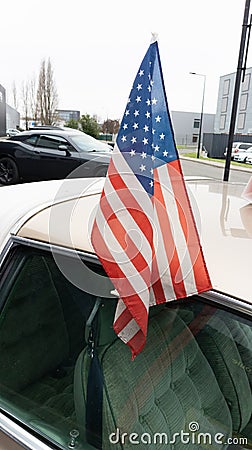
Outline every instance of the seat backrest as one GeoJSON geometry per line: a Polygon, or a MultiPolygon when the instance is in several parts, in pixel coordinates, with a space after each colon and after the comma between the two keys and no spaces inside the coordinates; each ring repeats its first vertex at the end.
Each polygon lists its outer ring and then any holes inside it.
{"type": "Polygon", "coordinates": [[[251,328],[245,324],[233,318],[227,313],[208,305],[194,305],[193,309],[187,308],[178,310],[178,314],[184,319],[194,335],[200,347],[214,371],[216,378],[230,410],[234,432],[239,433],[245,428],[249,421],[251,416],[251,410],[252,398],[251,394],[252,376],[245,368],[250,367],[252,354],[251,343],[252,339],[251,328]],[[205,325],[197,329],[197,323],[202,323],[205,325]]]}
{"type": "Polygon", "coordinates": [[[11,290],[7,295],[0,317],[0,382],[3,388],[7,388],[15,392],[19,392],[27,386],[42,378],[45,374],[56,369],[68,356],[69,348],[68,337],[61,306],[59,298],[43,257],[31,256],[21,269],[11,290]]]}
{"type": "MultiPolygon", "coordinates": [[[[144,436],[145,440],[153,442],[157,433],[156,439],[167,439],[165,449],[181,449],[181,442],[178,437],[175,443],[171,442],[174,434],[180,431],[189,432],[191,423],[198,422],[201,433],[223,433],[225,441],[231,432],[231,417],[225,400],[220,390],[212,369],[200,349],[193,335],[177,313],[164,307],[153,307],[148,327],[148,339],[144,349],[132,362],[129,348],[116,337],[112,328],[114,313],[114,308],[104,303],[106,307],[100,308],[100,337],[97,349],[103,374],[102,441],[102,448],[107,450],[116,448],[131,449],[130,434],[135,433],[139,440],[144,436]],[[121,433],[127,433],[120,438],[115,446],[115,440],[121,433]]],[[[87,384],[90,359],[88,353],[85,349],[79,356],[75,371],[74,391],[76,412],[80,423],[83,423],[86,412],[87,384]]],[[[154,448],[164,448],[164,442],[154,448]]],[[[187,448],[195,448],[195,445],[187,444],[187,448]]],[[[227,447],[218,444],[218,449],[227,447]]],[[[214,441],[211,448],[215,448],[214,441]]]]}

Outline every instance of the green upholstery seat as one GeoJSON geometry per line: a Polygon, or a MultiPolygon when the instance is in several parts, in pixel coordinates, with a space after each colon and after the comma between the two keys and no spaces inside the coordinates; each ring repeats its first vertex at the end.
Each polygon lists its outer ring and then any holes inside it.
{"type": "Polygon", "coordinates": [[[8,297],[0,316],[0,383],[7,387],[18,392],[37,381],[50,371],[54,370],[67,358],[69,350],[68,336],[59,299],[56,291],[48,273],[43,257],[35,260],[31,259],[21,271],[8,297]]]}
{"type": "MultiPolygon", "coordinates": [[[[117,429],[122,433],[136,433],[139,437],[146,433],[153,438],[155,433],[165,433],[169,443],[143,444],[137,446],[141,449],[146,448],[180,450],[184,448],[178,438],[172,445],[173,434],[181,430],[187,432],[192,422],[198,422],[201,433],[223,433],[225,441],[232,431],[231,418],[226,402],[222,394],[210,365],[202,353],[193,335],[183,321],[176,312],[163,307],[152,307],[149,321],[147,342],[143,351],[132,362],[130,351],[115,335],[112,328],[114,313],[114,306],[108,300],[100,310],[98,351],[104,379],[103,394],[103,420],[102,441],[104,450],[121,449],[133,449],[132,444],[126,436],[124,444],[110,442],[110,434],[115,433],[117,429]]],[[[79,356],[75,370],[74,389],[75,407],[78,421],[83,425],[85,416],[87,383],[87,377],[90,360],[86,349],[79,356]]],[[[187,443],[186,449],[204,448],[204,446],[187,443]]],[[[227,448],[213,442],[211,448],[227,448]]]]}
{"type": "Polygon", "coordinates": [[[249,370],[252,358],[252,329],[248,326],[225,312],[219,311],[212,307],[199,305],[194,304],[193,308],[190,307],[180,308],[177,313],[184,319],[193,332],[201,349],[208,360],[215,374],[216,378],[230,410],[232,421],[233,432],[237,434],[243,432],[244,436],[248,436],[252,440],[252,434],[244,432],[245,428],[251,429],[251,416],[252,396],[251,392],[252,380],[252,375],[249,370]],[[203,323],[205,326],[197,328],[197,324],[203,323]]]}
{"type": "Polygon", "coordinates": [[[69,420],[69,425],[66,429],[67,440],[69,436],[69,431],[74,428],[73,379],[73,367],[64,368],[69,356],[69,342],[68,333],[64,318],[61,304],[44,257],[31,257],[21,270],[10,292],[8,292],[6,301],[0,315],[0,378],[1,400],[11,412],[21,418],[28,423],[36,423],[42,426],[46,423],[50,426],[55,424],[57,427],[69,420]]]}

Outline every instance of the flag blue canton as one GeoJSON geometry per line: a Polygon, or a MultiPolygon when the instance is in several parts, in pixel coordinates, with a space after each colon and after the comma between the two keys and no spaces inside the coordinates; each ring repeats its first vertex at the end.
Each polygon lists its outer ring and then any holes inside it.
{"type": "Polygon", "coordinates": [[[149,195],[153,195],[154,184],[153,179],[154,169],[179,158],[176,149],[164,88],[157,43],[151,44],[143,60],[134,82],[118,135],[117,140],[117,145],[131,169],[149,195]]]}

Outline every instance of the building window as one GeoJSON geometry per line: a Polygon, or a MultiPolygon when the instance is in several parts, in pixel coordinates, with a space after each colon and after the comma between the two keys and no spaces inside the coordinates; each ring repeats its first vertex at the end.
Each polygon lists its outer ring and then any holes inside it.
{"type": "Polygon", "coordinates": [[[226,79],[225,81],[224,79],[223,88],[223,96],[228,95],[229,95],[230,83],[230,79],[226,79]]]}
{"type": "Polygon", "coordinates": [[[238,119],[237,128],[240,129],[244,129],[245,123],[246,114],[245,113],[241,113],[238,115],[238,119]]]}
{"type": "Polygon", "coordinates": [[[226,115],[224,114],[223,113],[220,117],[220,129],[225,129],[226,121],[226,115]]]}
{"type": "Polygon", "coordinates": [[[194,119],[193,129],[194,128],[199,128],[200,126],[200,119],[194,119]]]}
{"type": "Polygon", "coordinates": [[[193,134],[192,139],[192,143],[197,143],[198,141],[198,135],[197,134],[193,134]]]}
{"type": "Polygon", "coordinates": [[[246,111],[247,106],[248,96],[247,92],[246,94],[242,94],[240,98],[240,110],[244,111],[245,109],[246,111]]]}
{"type": "Polygon", "coordinates": [[[252,74],[248,73],[245,76],[244,81],[242,83],[242,91],[248,91],[249,89],[250,83],[250,79],[251,75],[252,74]]]}
{"type": "Polygon", "coordinates": [[[222,100],[221,107],[221,111],[222,113],[227,112],[228,98],[229,97],[223,97],[222,100]]]}

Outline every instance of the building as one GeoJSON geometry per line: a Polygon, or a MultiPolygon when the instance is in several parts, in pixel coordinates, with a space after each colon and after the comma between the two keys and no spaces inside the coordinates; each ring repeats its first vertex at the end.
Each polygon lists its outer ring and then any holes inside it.
{"type": "Polygon", "coordinates": [[[7,104],[6,105],[6,129],[12,128],[16,128],[19,129],[20,125],[20,113],[16,110],[7,104]]]}
{"type": "MultiPolygon", "coordinates": [[[[231,115],[235,82],[236,76],[236,72],[220,76],[217,104],[214,127],[214,133],[229,133],[231,115]]],[[[252,68],[247,68],[244,79],[241,84],[238,102],[238,106],[235,130],[235,134],[252,134],[252,83],[251,79],[252,75],[252,68]]]]}
{"type": "MultiPolygon", "coordinates": [[[[177,145],[191,146],[191,145],[196,146],[198,141],[199,136],[200,122],[200,113],[192,112],[175,111],[171,111],[171,118],[173,126],[175,136],[175,140],[177,145]]],[[[202,133],[213,133],[214,127],[214,121],[215,115],[206,113],[207,114],[203,114],[202,133]]]]}
{"type": "Polygon", "coordinates": [[[5,89],[1,84],[0,86],[0,137],[3,136],[5,136],[6,132],[6,93],[5,89]]]}
{"type": "Polygon", "coordinates": [[[63,124],[63,125],[71,120],[76,120],[77,122],[80,118],[80,111],[74,110],[60,110],[59,108],[56,112],[59,122],[63,124]]]}

